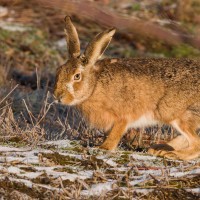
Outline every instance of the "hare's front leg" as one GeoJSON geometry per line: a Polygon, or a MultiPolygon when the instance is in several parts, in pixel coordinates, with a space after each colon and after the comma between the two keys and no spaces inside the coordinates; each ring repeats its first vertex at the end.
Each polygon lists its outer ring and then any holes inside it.
{"type": "Polygon", "coordinates": [[[123,120],[119,120],[121,121],[116,121],[114,124],[112,129],[108,136],[104,142],[100,147],[100,148],[108,150],[113,150],[117,147],[119,142],[123,135],[126,131],[127,125],[127,121],[123,120]]]}

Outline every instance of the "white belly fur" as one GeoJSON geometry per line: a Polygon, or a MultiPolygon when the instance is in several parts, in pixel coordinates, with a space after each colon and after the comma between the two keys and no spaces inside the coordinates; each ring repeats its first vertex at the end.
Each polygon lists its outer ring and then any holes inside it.
{"type": "Polygon", "coordinates": [[[157,122],[153,117],[153,114],[149,113],[147,113],[143,115],[136,120],[132,122],[129,123],[127,127],[127,129],[132,128],[140,128],[144,127],[151,126],[158,124],[158,120],[157,122]]]}

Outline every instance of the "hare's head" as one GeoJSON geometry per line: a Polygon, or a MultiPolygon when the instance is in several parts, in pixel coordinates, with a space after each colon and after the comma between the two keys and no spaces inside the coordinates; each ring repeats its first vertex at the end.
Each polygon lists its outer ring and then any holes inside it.
{"type": "Polygon", "coordinates": [[[56,80],[54,91],[54,95],[61,103],[69,105],[75,105],[80,103],[87,99],[92,93],[95,87],[97,80],[99,68],[94,65],[101,56],[107,47],[113,36],[115,32],[115,29],[109,29],[99,34],[90,42],[86,48],[85,52],[81,55],[80,49],[80,45],[78,35],[76,29],[72,23],[69,17],[65,17],[65,29],[66,37],[68,48],[68,53],[69,57],[68,61],[57,69],[56,80]]]}

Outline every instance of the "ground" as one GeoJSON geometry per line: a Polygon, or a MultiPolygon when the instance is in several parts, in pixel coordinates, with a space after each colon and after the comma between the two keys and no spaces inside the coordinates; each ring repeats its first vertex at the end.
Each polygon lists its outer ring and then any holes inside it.
{"type": "MultiPolygon", "coordinates": [[[[19,147],[11,147],[11,145],[1,145],[0,166],[0,187],[1,185],[0,194],[6,199],[10,199],[14,196],[24,199],[109,199],[130,199],[133,197],[136,199],[191,199],[198,199],[200,191],[199,185],[200,183],[200,167],[199,160],[189,162],[175,161],[159,158],[142,153],[127,151],[120,149],[114,152],[108,152],[100,150],[96,148],[85,148],[76,141],[66,140],[56,140],[58,141],[41,142],[34,148],[25,146],[19,147]]],[[[12,143],[12,145],[19,145],[19,143],[12,143]]]]}

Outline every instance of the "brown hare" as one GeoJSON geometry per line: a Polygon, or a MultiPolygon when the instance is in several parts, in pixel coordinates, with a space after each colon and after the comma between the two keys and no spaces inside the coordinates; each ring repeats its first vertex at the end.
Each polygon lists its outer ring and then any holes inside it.
{"type": "Polygon", "coordinates": [[[200,60],[180,59],[150,58],[126,59],[115,58],[99,60],[99,59],[109,44],[115,32],[113,28],[100,33],[89,43],[84,53],[80,54],[80,45],[77,32],[69,17],[65,17],[65,28],[69,57],[68,61],[57,69],[56,81],[54,91],[54,95],[62,104],[75,106],[80,110],[91,125],[109,132],[107,139],[100,147],[109,150],[114,150],[117,146],[124,133],[130,128],[144,127],[161,123],[172,125],[181,135],[180,135],[165,145],[168,149],[167,151],[164,145],[156,145],[149,149],[149,153],[156,155],[174,159],[188,160],[200,157],[200,139],[196,133],[198,128],[200,128],[200,60]]]}

